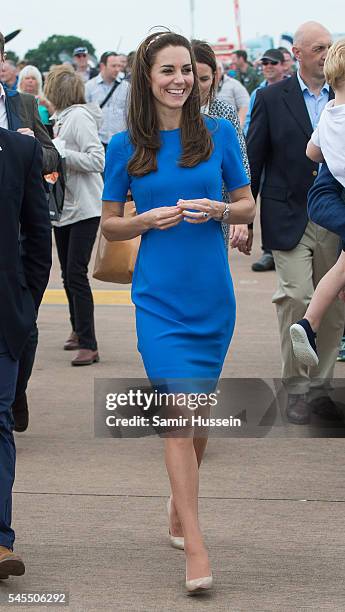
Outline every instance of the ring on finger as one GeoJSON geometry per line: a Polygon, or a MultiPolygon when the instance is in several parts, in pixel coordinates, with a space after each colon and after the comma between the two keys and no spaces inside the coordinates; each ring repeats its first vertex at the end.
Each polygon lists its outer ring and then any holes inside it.
{"type": "Polygon", "coordinates": [[[209,217],[209,213],[205,212],[203,212],[203,216],[204,218],[208,218],[209,217]]]}

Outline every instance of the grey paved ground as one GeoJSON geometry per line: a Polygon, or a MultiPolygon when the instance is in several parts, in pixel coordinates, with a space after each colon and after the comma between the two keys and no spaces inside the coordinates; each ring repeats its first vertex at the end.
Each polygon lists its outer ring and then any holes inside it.
{"type": "MultiPolygon", "coordinates": [[[[342,439],[303,438],[299,427],[289,426],[284,437],[269,436],[259,439],[214,439],[210,441],[202,471],[201,488],[201,516],[210,552],[216,585],[215,594],[199,599],[188,599],[183,592],[184,554],[168,546],[165,507],[168,487],[163,460],[161,440],[150,437],[137,440],[95,439],[93,433],[93,377],[132,377],[144,374],[135,346],[134,312],[132,306],[98,306],[96,316],[101,362],[89,368],[70,368],[70,354],[60,349],[69,331],[66,306],[44,305],[40,314],[40,347],[30,389],[31,427],[25,434],[17,435],[18,461],[14,500],[14,522],[17,533],[17,549],[26,558],[27,572],[23,578],[10,580],[0,585],[0,595],[21,591],[66,590],[70,592],[70,609],[74,611],[171,612],[175,610],[251,611],[345,610],[344,449],[342,439]]],[[[275,273],[255,274],[250,271],[251,260],[232,253],[231,261],[238,302],[238,314],[236,332],[224,369],[224,376],[274,378],[280,375],[279,343],[276,320],[271,298],[275,283],[275,273]]],[[[61,287],[56,262],[49,287],[61,287]]],[[[345,365],[338,364],[336,376],[343,377],[345,365]]],[[[96,288],[114,288],[94,282],[96,288]]]]}

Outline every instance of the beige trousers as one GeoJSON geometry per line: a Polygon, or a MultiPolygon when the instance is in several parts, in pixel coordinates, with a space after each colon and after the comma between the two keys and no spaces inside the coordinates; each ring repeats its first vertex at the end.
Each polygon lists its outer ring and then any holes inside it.
{"type": "Polygon", "coordinates": [[[281,343],[282,369],[282,379],[289,393],[302,394],[311,391],[314,396],[325,395],[325,389],[329,389],[344,327],[345,311],[344,305],[338,298],[327,312],[320,327],[317,337],[317,343],[319,358],[319,363],[318,367],[309,368],[298,362],[294,356],[289,331],[290,325],[303,317],[317,284],[324,275],[335,263],[338,257],[340,241],[338,236],[309,221],[304,234],[296,247],[290,251],[273,251],[278,281],[278,287],[272,301],[276,304],[281,343]]]}

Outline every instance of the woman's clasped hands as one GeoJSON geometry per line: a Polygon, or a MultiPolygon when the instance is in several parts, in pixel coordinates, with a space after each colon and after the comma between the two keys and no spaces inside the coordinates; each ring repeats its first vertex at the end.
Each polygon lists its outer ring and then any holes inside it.
{"type": "Polygon", "coordinates": [[[212,218],[219,221],[222,217],[225,207],[224,203],[211,200],[207,198],[203,198],[201,199],[185,200],[181,199],[177,201],[177,206],[183,213],[184,220],[190,223],[203,223],[207,222],[212,218]]]}
{"type": "MultiPolygon", "coordinates": [[[[224,204],[207,198],[187,200],[178,199],[176,206],[165,206],[154,208],[143,214],[147,225],[147,229],[152,229],[165,230],[176,226],[182,221],[194,224],[206,223],[212,218],[218,221],[221,221],[224,210],[224,204]]],[[[248,225],[230,225],[230,246],[233,248],[238,248],[240,252],[249,255],[251,251],[251,245],[250,232],[248,232],[248,225]]]]}
{"type": "Polygon", "coordinates": [[[165,206],[154,208],[144,213],[147,224],[149,229],[165,230],[178,225],[182,220],[192,223],[204,223],[208,221],[212,218],[220,220],[224,210],[224,204],[213,201],[206,198],[201,199],[189,200],[178,199],[176,206],[165,206]]]}

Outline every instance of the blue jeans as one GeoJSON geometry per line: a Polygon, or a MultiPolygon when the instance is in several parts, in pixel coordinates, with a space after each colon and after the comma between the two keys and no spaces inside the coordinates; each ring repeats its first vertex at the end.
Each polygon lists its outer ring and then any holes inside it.
{"type": "Polygon", "coordinates": [[[7,345],[0,335],[0,545],[12,549],[15,537],[14,532],[11,527],[12,509],[12,491],[15,475],[15,465],[16,455],[13,431],[13,422],[11,408],[15,395],[16,386],[18,371],[18,361],[13,360],[8,351],[7,345]]]}

